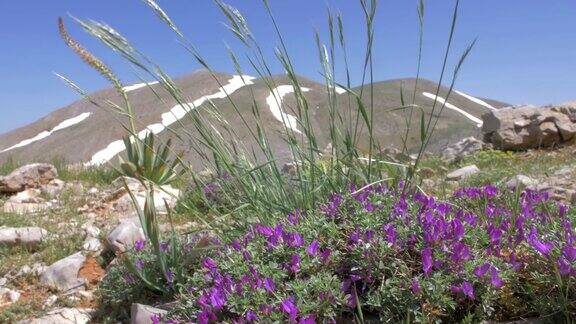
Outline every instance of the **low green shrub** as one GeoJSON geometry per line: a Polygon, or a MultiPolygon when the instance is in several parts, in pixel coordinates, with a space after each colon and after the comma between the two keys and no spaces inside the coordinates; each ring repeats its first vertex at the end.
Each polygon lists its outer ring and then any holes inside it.
{"type": "MultiPolygon", "coordinates": [[[[217,322],[289,321],[307,323],[327,321],[368,321],[372,319],[389,322],[410,321],[449,321],[511,320],[523,317],[542,317],[553,314],[569,320],[575,311],[576,239],[574,232],[576,213],[563,205],[550,201],[546,194],[523,192],[520,197],[492,186],[459,189],[447,203],[422,194],[403,194],[401,189],[373,185],[358,189],[354,186],[344,192],[336,193],[316,210],[291,212],[283,221],[254,225],[242,235],[224,235],[219,248],[209,252],[197,267],[181,268],[184,279],[174,286],[176,305],[169,316],[172,321],[217,322]]],[[[133,281],[134,287],[142,286],[143,282],[133,281]]]]}

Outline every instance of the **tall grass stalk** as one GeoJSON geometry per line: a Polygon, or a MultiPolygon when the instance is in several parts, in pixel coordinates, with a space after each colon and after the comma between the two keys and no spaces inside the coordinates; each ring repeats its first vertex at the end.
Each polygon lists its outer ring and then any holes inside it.
{"type": "MultiPolygon", "coordinates": [[[[294,90],[298,128],[303,134],[296,134],[284,119],[283,138],[290,153],[290,160],[295,161],[296,177],[290,180],[282,173],[282,162],[270,146],[272,136],[262,118],[262,110],[253,91],[249,86],[252,103],[251,114],[243,114],[234,99],[227,93],[225,100],[230,104],[255,145],[249,148],[236,132],[238,125],[230,125],[218,110],[217,103],[210,101],[199,107],[191,107],[183,94],[171,78],[154,62],[131,45],[127,39],[111,27],[94,21],[76,20],[86,31],[122,57],[144,75],[158,81],[174,101],[188,110],[186,118],[167,128],[175,140],[189,147],[214,174],[231,176],[233,182],[222,182],[221,198],[233,204],[224,211],[211,206],[212,211],[221,216],[237,215],[230,220],[245,224],[244,214],[271,215],[287,212],[299,208],[306,209],[316,207],[320,197],[338,190],[355,179],[368,183],[383,177],[383,168],[393,165],[375,158],[375,153],[381,148],[374,134],[374,45],[375,23],[378,0],[358,0],[364,15],[366,40],[361,82],[359,92],[352,89],[343,17],[328,13],[329,45],[322,43],[319,32],[315,36],[325,84],[330,119],[329,128],[331,149],[323,154],[313,123],[313,116],[279,25],[267,0],[262,0],[262,5],[274,29],[279,46],[275,49],[276,57],[294,90]],[[336,60],[339,51],[343,56],[346,84],[336,83],[335,76],[337,71],[336,60]],[[347,111],[341,111],[335,91],[337,86],[346,89],[347,111]],[[358,148],[363,128],[367,129],[368,152],[366,157],[358,148]],[[364,90],[370,90],[370,97],[365,99],[364,90]]],[[[271,92],[278,86],[268,59],[240,11],[219,0],[214,1],[228,22],[227,27],[245,48],[245,55],[250,67],[271,92]]],[[[188,40],[168,14],[153,0],[142,0],[161,21],[177,35],[179,41],[198,63],[209,72],[217,84],[222,87],[218,77],[200,51],[188,40]]],[[[124,107],[107,101],[112,110],[129,115],[130,127],[125,127],[131,138],[148,146],[144,139],[147,132],[139,132],[128,98],[113,73],[105,74],[125,100],[124,107]]],[[[437,107],[435,103],[427,123],[421,118],[421,143],[416,162],[409,170],[405,180],[411,182],[438,120],[432,120],[437,107]]],[[[458,0],[454,12],[449,40],[440,78],[440,84],[444,77],[456,25],[458,9],[458,0]]],[[[204,186],[209,181],[198,176],[193,166],[178,157],[181,166],[197,186],[204,186]]],[[[422,56],[424,1],[419,2],[420,33],[417,78],[419,78],[422,56]]],[[[237,74],[244,75],[244,71],[235,52],[227,46],[228,52],[237,74]]],[[[410,104],[398,109],[409,109],[405,142],[411,129],[415,97],[415,93],[410,104]]],[[[463,61],[465,54],[454,74],[452,85],[463,61]]],[[[104,69],[91,65],[102,73],[104,69]]],[[[160,100],[160,94],[154,93],[160,100]]]]}

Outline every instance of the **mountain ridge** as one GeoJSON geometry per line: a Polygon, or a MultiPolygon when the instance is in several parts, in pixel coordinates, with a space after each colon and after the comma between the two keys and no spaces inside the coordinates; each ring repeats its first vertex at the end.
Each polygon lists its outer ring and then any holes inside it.
{"type": "MultiPolygon", "coordinates": [[[[6,160],[9,156],[23,162],[47,161],[55,157],[60,157],[71,163],[86,163],[99,164],[109,162],[116,154],[111,153],[104,159],[94,159],[95,155],[114,143],[122,145],[119,141],[125,133],[120,123],[127,122],[126,118],[115,116],[92,104],[84,98],[54,111],[30,124],[0,135],[0,161],[6,160]]],[[[265,79],[259,78],[240,78],[224,73],[211,73],[205,70],[200,70],[173,80],[193,106],[203,106],[208,99],[212,100],[222,114],[231,120],[231,125],[239,125],[240,121],[233,113],[233,109],[220,86],[229,87],[230,94],[247,117],[253,109],[252,95],[263,113],[262,117],[273,132],[282,133],[285,127],[292,128],[298,133],[298,126],[284,123],[289,119],[294,124],[298,123],[296,104],[290,82],[284,74],[265,79]],[[270,91],[269,82],[273,83],[274,91],[270,91]],[[275,92],[282,89],[285,93],[275,92]]],[[[161,134],[168,122],[173,127],[181,123],[189,107],[182,107],[157,83],[141,83],[127,86],[128,94],[135,111],[138,131],[147,129],[161,134]]],[[[440,135],[432,146],[437,147],[451,140],[474,132],[476,128],[465,116],[478,118],[489,110],[477,102],[483,102],[487,105],[501,108],[508,105],[497,100],[474,97],[453,91],[446,107],[452,106],[457,109],[445,108],[441,119],[447,121],[440,123],[440,135]],[[455,128],[454,134],[447,136],[446,128],[455,128]]],[[[381,146],[398,146],[397,139],[391,140],[389,129],[398,132],[401,114],[386,111],[399,105],[401,87],[406,98],[412,98],[415,78],[407,78],[381,81],[373,83],[377,125],[381,125],[377,131],[381,146]]],[[[321,134],[327,117],[326,85],[298,76],[300,86],[309,90],[304,93],[310,106],[314,108],[312,125],[321,134]]],[[[425,98],[426,94],[435,93],[438,85],[431,80],[419,79],[415,102],[429,111],[434,102],[434,98],[425,98]]],[[[112,88],[97,91],[89,95],[94,101],[102,103],[106,100],[119,101],[120,97],[112,88]]],[[[280,136],[274,136],[274,146],[280,151],[283,141],[280,136]]],[[[447,88],[440,87],[439,104],[447,94],[447,88]]],[[[344,89],[337,88],[337,98],[347,96],[344,89]]],[[[326,134],[322,134],[319,139],[322,145],[328,145],[326,134]]],[[[370,85],[365,85],[366,99],[371,89],[370,85]]],[[[347,109],[341,103],[349,100],[339,100],[339,109],[347,109]]],[[[354,87],[353,91],[359,91],[361,87],[354,87]]],[[[121,153],[121,146],[115,150],[121,153]]]]}

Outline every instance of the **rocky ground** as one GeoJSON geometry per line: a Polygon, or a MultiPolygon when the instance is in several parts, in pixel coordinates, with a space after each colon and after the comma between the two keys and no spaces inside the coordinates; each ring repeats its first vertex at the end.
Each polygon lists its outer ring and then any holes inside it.
{"type": "MultiPolygon", "coordinates": [[[[135,196],[142,208],[144,204],[143,185],[132,179],[119,178],[105,186],[77,181],[65,182],[57,178],[58,174],[54,166],[47,164],[33,164],[21,167],[8,175],[0,178],[1,205],[0,212],[0,323],[21,320],[24,316],[45,315],[36,319],[28,319],[21,323],[83,323],[89,321],[91,313],[96,306],[95,289],[105,274],[107,265],[118,255],[122,253],[137,240],[144,237],[135,208],[124,183],[135,196]]],[[[160,213],[166,213],[166,207],[173,208],[180,193],[178,189],[167,186],[155,193],[156,206],[160,213]]],[[[179,229],[187,228],[190,224],[180,224],[179,229]]]]}
{"type": "MultiPolygon", "coordinates": [[[[128,190],[134,194],[140,206],[144,204],[144,188],[134,179],[105,177],[111,181],[103,181],[98,170],[79,170],[71,177],[69,171],[65,181],[60,179],[56,168],[49,164],[31,164],[12,170],[0,178],[0,322],[41,323],[86,323],[91,321],[99,305],[97,288],[111,262],[144,236],[128,190]]],[[[569,109],[534,110],[529,107],[501,113],[495,112],[485,126],[485,139],[467,138],[445,149],[442,156],[429,156],[423,162],[419,171],[422,181],[422,190],[440,197],[450,195],[457,187],[490,183],[513,189],[529,189],[548,192],[556,199],[572,203],[576,202],[576,147],[572,145],[576,134],[574,111],[569,109]],[[521,151],[515,153],[501,150],[511,148],[521,151]]],[[[155,192],[156,206],[161,214],[176,205],[181,190],[167,186],[155,192]]],[[[131,311],[133,323],[150,323],[150,314],[160,312],[147,306],[134,304],[131,311]]],[[[173,219],[178,230],[185,230],[196,226],[190,219],[176,215],[173,219]]],[[[384,155],[393,160],[411,160],[390,149],[384,155]]]]}

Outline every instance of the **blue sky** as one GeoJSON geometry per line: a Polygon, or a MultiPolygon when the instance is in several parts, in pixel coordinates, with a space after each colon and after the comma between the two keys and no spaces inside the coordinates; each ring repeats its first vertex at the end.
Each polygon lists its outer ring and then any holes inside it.
{"type": "MultiPolygon", "coordinates": [[[[134,45],[151,57],[171,75],[177,76],[189,73],[200,67],[178,43],[175,37],[140,0],[20,0],[16,1],[0,1],[0,11],[4,13],[0,23],[0,39],[2,43],[0,54],[0,133],[22,126],[78,99],[78,95],[53,75],[57,72],[74,80],[86,90],[94,91],[108,86],[105,80],[81,62],[60,40],[56,24],[57,17],[70,15],[106,22],[131,40],[134,45]]],[[[477,37],[478,41],[459,78],[456,88],[471,94],[514,103],[546,104],[576,99],[576,3],[572,0],[462,0],[454,51],[450,61],[453,65],[467,44],[477,37]]],[[[299,74],[314,79],[320,79],[317,55],[313,37],[314,30],[319,30],[325,36],[327,6],[343,14],[346,28],[354,80],[359,81],[364,38],[361,10],[356,0],[270,0],[299,74]]],[[[375,80],[415,76],[418,32],[416,0],[380,0],[376,23],[375,80]]],[[[222,24],[225,20],[211,0],[158,0],[192,43],[198,47],[216,71],[233,72],[223,42],[230,43],[240,54],[243,50],[222,24]]],[[[426,11],[423,77],[437,80],[447,39],[454,0],[426,0],[426,11]]],[[[273,49],[278,43],[260,0],[228,0],[230,4],[237,7],[246,17],[256,37],[273,61],[273,49]]],[[[136,81],[136,77],[130,67],[68,20],[68,26],[71,34],[105,61],[128,83],[136,81]]],[[[276,63],[276,73],[282,72],[276,63]]]]}

